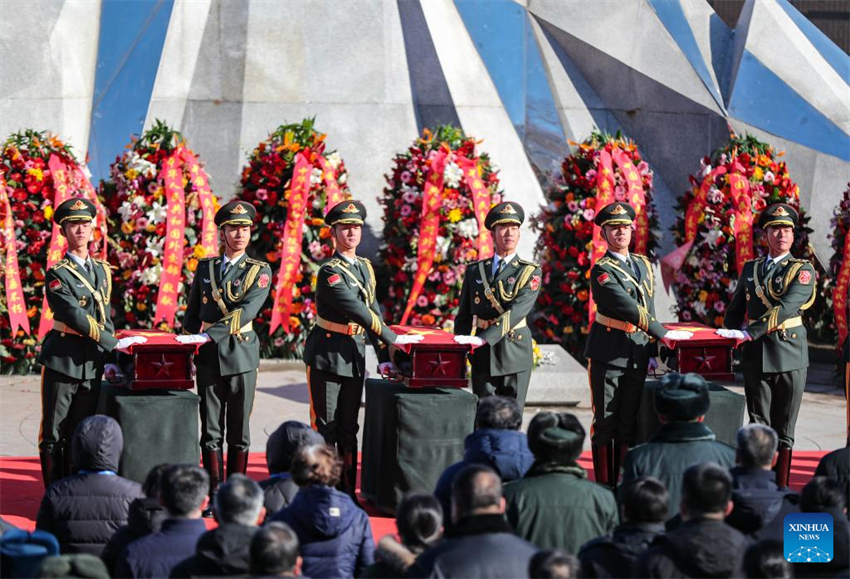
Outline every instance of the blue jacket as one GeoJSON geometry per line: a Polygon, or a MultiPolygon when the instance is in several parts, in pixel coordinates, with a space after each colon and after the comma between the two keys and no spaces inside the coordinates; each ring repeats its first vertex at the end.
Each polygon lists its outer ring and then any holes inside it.
{"type": "Polygon", "coordinates": [[[316,485],[302,488],[296,494],[291,504],[274,515],[271,520],[285,522],[295,531],[300,543],[300,553],[303,560],[302,574],[314,579],[333,578],[350,578],[359,576],[362,570],[374,562],[374,540],[368,515],[355,505],[348,495],[330,487],[316,485]]]}
{"type": "Polygon", "coordinates": [[[169,577],[173,568],[182,561],[194,555],[197,541],[206,531],[205,522],[201,519],[166,519],[162,524],[160,531],[141,538],[129,544],[117,564],[114,576],[126,578],[156,578],[169,577]]]}
{"type": "Polygon", "coordinates": [[[472,464],[482,464],[494,469],[505,483],[522,478],[534,462],[534,458],[528,446],[526,434],[518,431],[485,428],[477,430],[467,436],[464,442],[465,451],[463,460],[448,467],[439,478],[434,493],[442,505],[444,513],[444,520],[449,527],[450,514],[451,484],[457,473],[465,467],[472,464]]]}

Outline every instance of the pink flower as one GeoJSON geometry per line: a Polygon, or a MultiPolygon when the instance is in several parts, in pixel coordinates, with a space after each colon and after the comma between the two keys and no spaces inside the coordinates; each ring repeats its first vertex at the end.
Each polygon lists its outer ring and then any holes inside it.
{"type": "Polygon", "coordinates": [[[647,174],[649,172],[649,168],[648,164],[644,161],[641,161],[637,166],[637,168],[640,174],[643,175],[647,174]]]}
{"type": "Polygon", "coordinates": [[[624,201],[626,197],[626,191],[624,187],[620,186],[616,186],[614,190],[614,196],[615,200],[620,201],[624,201]]]}
{"type": "Polygon", "coordinates": [[[721,301],[719,300],[714,303],[714,309],[719,313],[723,313],[725,309],[725,304],[721,301]]]}
{"type": "Polygon", "coordinates": [[[571,201],[567,204],[568,206],[568,210],[572,213],[576,213],[579,209],[579,205],[575,201],[571,201]]]}
{"type": "Polygon", "coordinates": [[[492,204],[497,204],[502,202],[502,195],[498,193],[494,193],[491,197],[491,200],[492,204]]]}
{"type": "Polygon", "coordinates": [[[412,177],[410,172],[406,171],[404,171],[403,173],[402,171],[400,178],[402,182],[406,184],[409,183],[412,177]]]}
{"type": "Polygon", "coordinates": [[[450,269],[443,274],[443,280],[446,284],[450,285],[455,283],[456,279],[456,276],[454,271],[450,269]]]}
{"type": "Polygon", "coordinates": [[[428,301],[425,295],[420,295],[417,299],[416,305],[419,307],[427,307],[428,305],[428,301]]]}
{"type": "Polygon", "coordinates": [[[688,311],[683,311],[682,314],[682,319],[686,321],[690,321],[692,318],[692,316],[690,312],[688,311]]]}
{"type": "Polygon", "coordinates": [[[595,215],[595,211],[592,209],[585,209],[583,212],[583,216],[586,221],[592,221],[595,215]]]}
{"type": "Polygon", "coordinates": [[[403,200],[407,203],[411,204],[415,202],[417,198],[416,194],[413,190],[409,190],[405,192],[404,192],[402,196],[403,200]]]}
{"type": "Polygon", "coordinates": [[[256,190],[256,198],[262,201],[266,201],[268,198],[268,191],[264,188],[260,188],[256,190]]]}
{"type": "Polygon", "coordinates": [[[586,174],[585,176],[588,181],[592,181],[596,178],[597,174],[596,170],[592,169],[590,169],[586,174]]]}
{"type": "Polygon", "coordinates": [[[145,217],[141,217],[136,220],[136,228],[139,229],[144,229],[147,227],[148,223],[148,219],[145,217]]]}
{"type": "Polygon", "coordinates": [[[400,209],[400,212],[402,216],[409,216],[411,212],[412,211],[410,206],[408,205],[402,205],[400,209]]]}

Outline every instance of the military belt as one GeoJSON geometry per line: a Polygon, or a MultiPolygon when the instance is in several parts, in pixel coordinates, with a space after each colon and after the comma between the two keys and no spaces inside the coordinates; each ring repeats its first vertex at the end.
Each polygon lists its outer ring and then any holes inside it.
{"type": "Polygon", "coordinates": [[[803,321],[801,316],[798,316],[787,319],[776,327],[773,331],[778,331],[787,330],[798,327],[803,325],[803,321]]]}
{"type": "Polygon", "coordinates": [[[595,319],[595,322],[607,327],[617,329],[629,333],[633,333],[639,330],[638,326],[632,324],[624,321],[614,319],[597,312],[595,319]]]}
{"type": "Polygon", "coordinates": [[[83,335],[77,331],[69,326],[61,322],[54,320],[53,325],[53,330],[63,333],[80,336],[83,335]]]}
{"type": "MultiPolygon", "coordinates": [[[[247,324],[243,326],[238,330],[237,334],[245,333],[253,330],[252,322],[248,322],[247,324]]],[[[202,322],[202,333],[208,329],[213,326],[219,322],[202,322]]]]}
{"type": "Polygon", "coordinates": [[[317,316],[317,322],[318,326],[326,330],[350,336],[364,333],[364,328],[358,324],[352,323],[345,324],[332,322],[321,317],[322,316],[317,316]]]}
{"type": "MultiPolygon", "coordinates": [[[[476,319],[476,324],[479,329],[486,329],[494,325],[499,324],[502,317],[491,320],[476,319]]],[[[521,321],[511,328],[512,331],[518,329],[528,326],[525,318],[524,317],[521,321]]]]}

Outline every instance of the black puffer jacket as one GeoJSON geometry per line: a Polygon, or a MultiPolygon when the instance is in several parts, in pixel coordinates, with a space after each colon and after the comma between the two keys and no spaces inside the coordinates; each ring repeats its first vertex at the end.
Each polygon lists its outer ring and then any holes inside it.
{"type": "Polygon", "coordinates": [[[247,526],[235,523],[227,523],[215,529],[206,532],[198,540],[194,556],[180,563],[172,569],[171,578],[178,578],[230,576],[248,575],[249,565],[250,543],[258,528],[254,526],[247,526]]]}
{"type": "Polygon", "coordinates": [[[652,542],[664,532],[664,525],[660,523],[624,523],[618,527],[611,533],[595,539],[583,545],[578,555],[581,565],[582,577],[589,578],[607,578],[630,577],[634,563],[643,552],[647,550],[652,542]]]}
{"type": "Polygon", "coordinates": [[[160,503],[159,499],[147,498],[140,498],[132,502],[130,506],[128,524],[120,528],[112,537],[104,548],[101,557],[106,564],[110,574],[114,574],[119,557],[128,544],[137,539],[160,530],[162,522],[168,517],[168,513],[160,503]]]}
{"type": "Polygon", "coordinates": [[[135,482],[116,475],[123,446],[123,438],[120,427],[113,418],[97,415],[85,419],[76,429],[72,443],[72,460],[79,473],[60,480],[51,485],[45,493],[37,517],[36,527],[54,534],[59,541],[62,553],[87,553],[100,556],[105,545],[116,531],[127,523],[130,504],[137,498],[143,497],[141,486],[135,482]]]}

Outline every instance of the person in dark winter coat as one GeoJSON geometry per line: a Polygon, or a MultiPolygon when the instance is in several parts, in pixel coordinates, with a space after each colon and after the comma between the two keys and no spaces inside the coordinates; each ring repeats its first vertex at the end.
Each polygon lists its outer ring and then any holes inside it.
{"type": "Polygon", "coordinates": [[[702,462],[714,462],[727,469],[735,465],[735,452],[733,448],[716,440],[714,433],[702,421],[710,406],[708,385],[701,375],[690,373],[684,375],[669,373],[663,377],[656,388],[654,396],[655,408],[663,427],[648,442],[630,449],[624,461],[622,485],[642,476],[653,476],[665,484],[669,494],[669,518],[676,514],[681,498],[680,492],[683,473],[692,465],[702,462]]]}
{"type": "Polygon", "coordinates": [[[269,522],[254,534],[250,547],[250,576],[264,577],[283,576],[292,577],[301,575],[300,570],[302,560],[299,554],[299,542],[295,533],[287,524],[280,522],[269,522]]]}
{"type": "Polygon", "coordinates": [[[375,562],[361,574],[360,579],[374,579],[404,577],[419,555],[427,549],[439,542],[443,533],[443,512],[438,500],[432,495],[421,493],[410,493],[403,498],[396,510],[396,524],[401,542],[397,541],[393,535],[387,535],[380,540],[375,551],[375,562]]]}
{"type": "Polygon", "coordinates": [[[505,485],[506,515],[508,521],[521,537],[542,549],[557,549],[574,556],[582,544],[614,529],[618,521],[616,501],[610,489],[586,479],[586,471],[575,463],[581,453],[585,437],[584,429],[576,417],[568,413],[540,412],[532,420],[528,429],[528,442],[535,459],[534,464],[522,479],[505,485]]]}
{"type": "Polygon", "coordinates": [[[474,578],[514,578],[527,576],[531,558],[538,549],[515,534],[504,518],[505,501],[502,495],[502,484],[497,473],[492,468],[482,465],[469,465],[460,471],[454,479],[451,492],[451,511],[454,522],[449,538],[420,554],[409,572],[408,577],[474,578]]]}
{"type": "Polygon", "coordinates": [[[266,448],[266,457],[269,477],[259,483],[265,494],[265,507],[267,515],[270,516],[290,504],[298,488],[291,476],[290,471],[295,453],[303,446],[320,444],[324,443],[323,437],[318,433],[312,430],[309,425],[296,421],[285,421],[268,438],[266,448]]]}
{"type": "Polygon", "coordinates": [[[713,463],[701,463],[688,468],[683,476],[680,508],[683,522],[674,530],[659,537],[645,553],[639,557],[634,567],[633,576],[645,578],[720,578],[740,576],[742,557],[750,541],[742,534],[723,522],[733,507],[731,500],[732,479],[725,468],[713,463]]]}
{"type": "Polygon", "coordinates": [[[350,496],[336,489],[342,474],[342,462],[333,447],[326,445],[315,445],[300,448],[293,462],[292,475],[299,489],[291,504],[274,515],[271,520],[286,523],[298,536],[303,561],[302,570],[304,575],[317,579],[360,576],[361,571],[374,562],[374,543],[369,517],[353,501],[350,496]]]}
{"type": "Polygon", "coordinates": [[[834,480],[843,485],[845,496],[850,496],[850,440],[847,447],[837,449],[824,456],[820,461],[816,469],[814,476],[818,476],[827,477],[834,480]]]}
{"type": "Polygon", "coordinates": [[[730,470],[733,481],[732,499],[734,506],[733,510],[724,522],[737,529],[755,541],[766,539],[783,540],[783,524],[785,516],[799,511],[798,498],[795,494],[785,489],[779,489],[776,483],[776,474],[772,469],[777,460],[778,437],[775,431],[768,426],[754,423],[743,427],[737,432],[736,466],[730,470]]]}
{"type": "Polygon", "coordinates": [[[128,524],[118,529],[105,546],[101,556],[110,574],[115,574],[118,559],[128,544],[135,540],[160,530],[162,522],[167,518],[168,514],[161,502],[160,483],[161,477],[169,465],[163,464],[155,467],[149,472],[142,486],[145,497],[134,500],[130,505],[128,524]]]}
{"type": "Polygon", "coordinates": [[[142,488],[137,482],[126,479],[117,475],[123,444],[123,435],[119,423],[107,416],[96,415],[84,419],[76,428],[72,441],[72,471],[77,473],[54,482],[46,491],[37,515],[36,528],[52,533],[58,539],[62,553],[87,553],[99,557],[104,547],[115,532],[128,522],[129,506],[134,500],[143,496],[142,488]]]}
{"type": "Polygon", "coordinates": [[[785,559],[783,541],[764,540],[750,546],[745,553],[743,561],[743,575],[748,579],[793,579],[794,575],[792,565],[785,559]]]}
{"type": "MultiPolygon", "coordinates": [[[[479,464],[488,466],[495,470],[504,483],[522,478],[534,462],[534,457],[529,448],[526,435],[519,431],[522,425],[522,414],[519,404],[515,399],[498,396],[490,396],[479,401],[475,422],[475,431],[464,440],[465,451],[463,460],[448,467],[439,478],[434,493],[440,502],[444,513],[449,513],[452,481],[458,472],[468,465],[479,464]]],[[[452,523],[450,517],[445,518],[446,531],[450,530],[452,523]]]]}
{"type": "Polygon", "coordinates": [[[161,497],[169,516],[162,524],[160,531],[141,538],[129,544],[119,559],[115,575],[124,578],[156,578],[169,577],[172,570],[177,564],[193,555],[197,541],[207,531],[201,515],[208,502],[209,476],[205,470],[196,465],[172,465],[164,472],[161,483],[161,497]]]}
{"type": "Polygon", "coordinates": [[[664,532],[664,524],[668,511],[668,491],[659,480],[651,477],[644,477],[633,480],[621,489],[621,518],[623,522],[610,534],[594,539],[583,545],[578,556],[581,564],[582,578],[607,578],[630,577],[633,565],[639,556],[648,549],[651,543],[664,532]]]}
{"type": "Polygon", "coordinates": [[[799,578],[812,577],[850,577],[850,525],[847,518],[847,495],[844,494],[842,485],[836,481],[825,477],[815,477],[802,489],[800,505],[802,513],[826,513],[831,515],[833,520],[833,547],[834,551],[832,562],[812,564],[808,563],[793,563],[794,576],[799,578]]]}
{"type": "Polygon", "coordinates": [[[257,525],[265,519],[264,496],[259,484],[243,475],[237,473],[230,476],[215,495],[213,514],[219,526],[203,534],[197,542],[194,556],[175,566],[171,574],[171,578],[210,577],[244,575],[249,572],[249,557],[251,540],[258,529],[257,525]]]}

